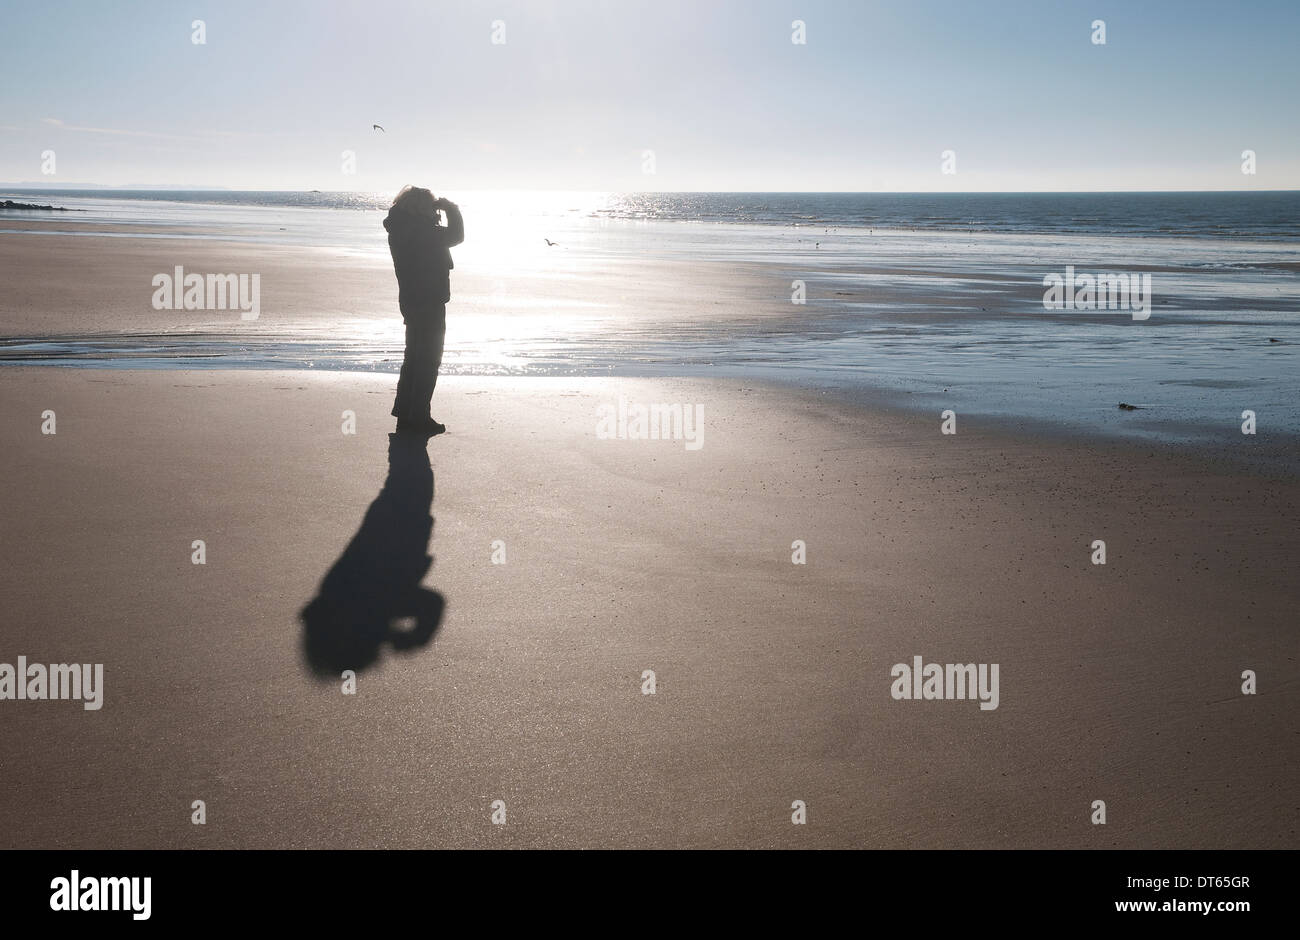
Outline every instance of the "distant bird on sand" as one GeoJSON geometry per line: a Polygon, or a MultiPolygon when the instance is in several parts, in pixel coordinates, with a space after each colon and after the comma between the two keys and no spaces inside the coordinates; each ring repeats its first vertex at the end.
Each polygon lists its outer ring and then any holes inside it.
{"type": "Polygon", "coordinates": [[[548,238],[544,238],[544,240],[549,247],[553,247],[559,244],[552,241],[548,238]]]}
{"type": "Polygon", "coordinates": [[[372,128],[380,131],[386,133],[385,129],[380,125],[373,123],[372,128]]]}

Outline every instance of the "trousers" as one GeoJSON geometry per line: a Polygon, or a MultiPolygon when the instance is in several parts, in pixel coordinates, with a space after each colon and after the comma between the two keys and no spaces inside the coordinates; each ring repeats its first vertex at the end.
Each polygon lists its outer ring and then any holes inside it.
{"type": "Polygon", "coordinates": [[[392,413],[396,418],[418,421],[430,417],[430,405],[443,355],[445,335],[445,304],[434,308],[405,314],[405,349],[392,413]]]}

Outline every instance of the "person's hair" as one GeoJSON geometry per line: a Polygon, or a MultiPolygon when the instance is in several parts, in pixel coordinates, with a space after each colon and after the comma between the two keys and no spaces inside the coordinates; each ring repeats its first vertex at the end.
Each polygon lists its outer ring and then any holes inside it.
{"type": "Polygon", "coordinates": [[[399,193],[394,200],[392,208],[415,215],[422,216],[438,220],[438,215],[433,194],[429,189],[406,185],[399,193]]]}

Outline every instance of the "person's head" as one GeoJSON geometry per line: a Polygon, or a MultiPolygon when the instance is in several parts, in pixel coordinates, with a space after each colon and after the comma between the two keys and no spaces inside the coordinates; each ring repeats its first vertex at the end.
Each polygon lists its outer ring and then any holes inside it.
{"type": "Polygon", "coordinates": [[[430,218],[438,222],[439,218],[432,192],[428,189],[407,185],[399,193],[393,202],[392,209],[402,211],[413,215],[430,218]]]}

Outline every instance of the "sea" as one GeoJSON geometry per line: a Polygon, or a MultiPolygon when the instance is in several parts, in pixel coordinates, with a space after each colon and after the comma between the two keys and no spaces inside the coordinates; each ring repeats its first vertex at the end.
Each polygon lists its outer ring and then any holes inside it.
{"type": "MultiPolygon", "coordinates": [[[[539,305],[534,317],[516,321],[509,336],[455,328],[456,304],[451,308],[445,372],[488,375],[715,376],[787,383],[940,416],[945,410],[1011,422],[1124,437],[1252,445],[1265,437],[1300,440],[1300,192],[1235,191],[1184,193],[727,193],[449,192],[466,214],[468,237],[455,252],[458,273],[491,281],[493,270],[539,274],[562,251],[566,270],[637,271],[647,262],[702,262],[726,270],[770,270],[790,299],[781,316],[712,316],[710,304],[686,292],[674,303],[670,279],[654,322],[601,320],[539,305]],[[1134,289],[1112,308],[1084,289],[1110,274],[1134,289]],[[1045,305],[1053,277],[1072,286],[1068,305],[1045,305]]],[[[58,189],[16,188],[0,192],[0,200],[57,205],[68,212],[0,210],[0,235],[39,219],[45,232],[87,233],[80,223],[93,223],[95,237],[214,239],[318,248],[382,260],[388,253],[381,221],[393,193],[58,189]]],[[[0,364],[149,368],[293,368],[395,371],[400,360],[400,334],[375,337],[316,330],[309,335],[216,336],[205,334],[0,337],[0,364]]],[[[520,306],[507,287],[501,302],[520,306]]]]}

